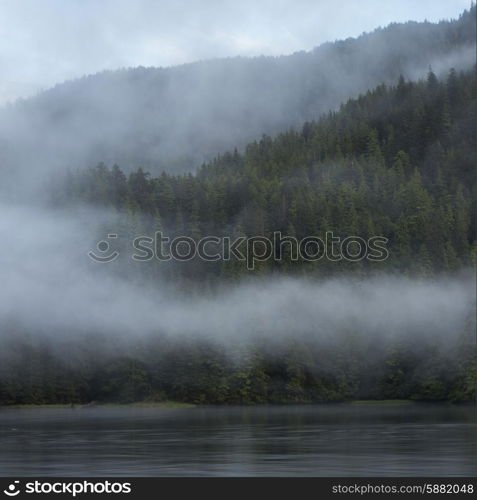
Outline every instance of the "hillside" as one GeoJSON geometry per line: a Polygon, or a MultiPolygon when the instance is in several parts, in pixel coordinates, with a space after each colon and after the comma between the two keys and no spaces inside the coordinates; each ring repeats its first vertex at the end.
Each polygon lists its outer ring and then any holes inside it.
{"type": "MultiPolygon", "coordinates": [[[[382,263],[359,257],[353,262],[345,261],[292,259],[290,254],[280,255],[276,244],[273,249],[274,259],[257,260],[253,272],[263,274],[276,272],[333,275],[344,273],[404,272],[416,276],[455,271],[471,265],[476,253],[475,180],[474,174],[476,79],[474,71],[458,73],[452,70],[445,79],[438,80],[433,72],[417,83],[401,80],[393,87],[382,85],[343,105],[339,111],[272,138],[265,136],[247,146],[244,153],[226,153],[200,169],[196,175],[163,175],[152,178],[140,168],[126,176],[117,165],[110,169],[104,164],[59,178],[54,197],[57,206],[85,203],[91,206],[115,208],[121,221],[123,244],[129,244],[135,236],[162,231],[170,237],[185,236],[197,239],[212,235],[223,237],[264,236],[272,240],[274,231],[301,239],[311,236],[324,237],[327,230],[342,238],[358,236],[366,240],[377,235],[387,238],[389,257],[382,263]]],[[[149,278],[156,276],[149,267],[167,271],[175,283],[188,279],[201,283],[252,274],[243,260],[208,262],[197,259],[175,265],[157,261],[131,263],[149,278]]],[[[119,222],[110,221],[110,227],[117,227],[119,222]]],[[[132,265],[126,258],[122,265],[132,265]]]]}
{"type": "Polygon", "coordinates": [[[357,38],[325,44],[311,51],[279,57],[235,58],[202,62],[169,68],[139,68],[100,73],[65,83],[2,110],[0,114],[1,167],[7,171],[24,166],[29,171],[43,172],[45,168],[91,165],[101,161],[120,164],[126,169],[139,166],[156,173],[164,169],[170,172],[188,171],[224,151],[243,146],[263,133],[270,135],[318,118],[321,114],[337,107],[342,102],[382,83],[394,84],[402,74],[407,80],[425,76],[430,65],[438,76],[445,75],[452,66],[457,70],[469,68],[475,63],[475,6],[454,21],[393,24],[357,38]]]}
{"type": "Polygon", "coordinates": [[[477,374],[475,338],[475,265],[477,253],[476,129],[475,7],[455,22],[395,24],[358,38],[324,45],[311,52],[284,57],[211,61],[167,69],[134,69],[96,75],[62,85],[4,111],[1,123],[2,187],[12,198],[1,197],[0,225],[3,296],[0,302],[0,404],[79,404],[95,402],[177,401],[200,404],[310,403],[370,399],[463,402],[475,401],[477,374]],[[155,258],[173,251],[154,242],[156,233],[194,243],[216,236],[218,258],[155,258]],[[305,254],[301,243],[311,237],[324,239],[329,231],[341,241],[362,239],[367,245],[321,254],[322,247],[305,254]],[[249,238],[240,249],[246,259],[220,251],[225,239],[249,238]],[[300,254],[295,259],[293,248],[274,243],[277,232],[300,241],[300,254]],[[386,251],[377,256],[368,243],[378,236],[386,251]],[[256,237],[274,242],[266,259],[256,237]],[[24,197],[24,189],[34,184],[37,196],[24,197]],[[131,242],[141,236],[141,250],[131,242]],[[183,172],[204,161],[194,172],[183,172]],[[22,178],[12,175],[21,166],[22,178]]]}

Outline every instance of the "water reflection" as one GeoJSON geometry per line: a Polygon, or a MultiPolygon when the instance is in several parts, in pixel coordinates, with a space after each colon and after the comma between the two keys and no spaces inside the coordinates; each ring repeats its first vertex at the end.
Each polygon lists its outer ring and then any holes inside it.
{"type": "Polygon", "coordinates": [[[446,405],[417,404],[413,405],[331,405],[236,407],[213,407],[186,409],[93,408],[63,409],[0,409],[0,475],[111,476],[115,475],[162,476],[208,475],[221,476],[340,476],[369,476],[376,475],[401,476],[477,475],[477,425],[475,408],[446,405]]]}

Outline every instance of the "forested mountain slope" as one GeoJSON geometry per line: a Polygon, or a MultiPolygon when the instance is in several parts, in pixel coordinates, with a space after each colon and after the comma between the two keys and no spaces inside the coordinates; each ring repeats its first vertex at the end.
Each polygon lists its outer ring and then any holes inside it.
{"type": "MultiPolygon", "coordinates": [[[[94,214],[115,213],[97,237],[117,230],[123,258],[106,265],[91,262],[96,279],[91,281],[87,272],[74,273],[74,254],[68,256],[64,276],[48,275],[56,301],[51,316],[31,325],[21,301],[1,319],[2,345],[0,352],[0,404],[120,402],[176,400],[195,403],[235,404],[343,401],[358,398],[475,402],[476,377],[474,288],[471,279],[449,279],[444,275],[464,271],[475,256],[474,163],[475,141],[475,72],[451,73],[443,80],[431,73],[418,84],[401,79],[395,87],[380,86],[316,122],[308,122],[298,129],[249,144],[244,153],[227,153],[201,168],[197,175],[162,175],[154,178],[139,169],[126,176],[119,167],[100,166],[68,173],[54,180],[52,204],[66,215],[77,206],[95,207],[94,214]],[[389,238],[389,259],[384,262],[291,262],[289,258],[258,263],[254,271],[247,270],[241,262],[136,262],[132,265],[127,241],[140,234],[150,234],[161,229],[172,235],[268,235],[276,229],[300,237],[332,230],[341,235],[383,235],[389,238]],[[239,285],[235,278],[276,273],[306,274],[310,280],[259,280],[257,287],[239,285]],[[203,301],[176,294],[178,285],[190,290],[193,283],[203,301]],[[376,271],[379,278],[353,282],[351,278],[376,271]],[[406,273],[415,278],[408,283],[388,275],[406,273]],[[221,293],[220,285],[232,281],[234,292],[221,293]],[[219,294],[207,294],[210,283],[219,284],[219,294]],[[344,274],[343,281],[325,279],[344,274]],[[116,279],[108,287],[108,272],[116,279]],[[415,279],[428,275],[436,281],[415,279]]],[[[59,224],[53,255],[42,255],[31,283],[36,290],[47,256],[56,264],[48,272],[59,269],[64,235],[59,224]]],[[[48,308],[43,296],[37,296],[37,303],[27,305],[28,309],[48,308]]]]}
{"type": "Polygon", "coordinates": [[[174,400],[203,404],[238,404],[342,401],[356,399],[398,399],[474,402],[477,377],[475,342],[475,281],[476,235],[475,128],[476,122],[475,7],[455,22],[395,24],[354,40],[327,44],[311,52],[285,57],[212,61],[168,69],[136,69],[103,74],[64,84],[2,112],[0,131],[2,187],[18,197],[17,203],[2,201],[2,283],[5,291],[0,302],[0,404],[121,402],[174,400]],[[160,231],[171,237],[269,237],[277,232],[300,239],[332,231],[336,237],[386,238],[389,255],[386,260],[293,260],[290,253],[274,246],[272,258],[256,261],[252,271],[239,259],[172,261],[132,260],[132,239],[160,231]],[[112,233],[119,258],[107,264],[94,263],[86,254],[112,233]],[[49,200],[46,208],[36,196],[19,196],[29,182],[49,200]],[[179,172],[205,160],[194,174],[179,172]]]}
{"type": "MultiPolygon", "coordinates": [[[[117,209],[118,217],[128,221],[124,242],[131,241],[132,237],[161,230],[170,236],[188,236],[197,240],[205,236],[265,236],[272,239],[275,231],[301,239],[313,235],[324,237],[328,230],[341,237],[357,236],[367,239],[378,235],[388,238],[389,259],[378,263],[367,260],[334,262],[324,259],[314,262],[292,261],[288,254],[257,264],[254,273],[282,272],[329,274],[354,272],[395,271],[424,275],[453,271],[471,265],[476,252],[475,189],[475,114],[476,82],[475,71],[458,73],[452,69],[445,79],[438,80],[434,72],[429,72],[427,79],[414,83],[401,78],[395,87],[382,85],[343,105],[338,112],[328,114],[318,121],[305,123],[301,128],[280,134],[274,139],[267,136],[248,145],[243,153],[225,153],[200,169],[197,174],[176,176],[164,173],[156,178],[140,169],[126,176],[117,165],[110,169],[104,164],[70,173],[58,180],[54,197],[56,205],[62,206],[81,203],[117,209]]],[[[145,269],[149,266],[170,270],[172,279],[195,279],[201,282],[250,273],[243,262],[230,261],[206,262],[198,259],[169,268],[165,262],[136,263],[138,268],[145,269]]]]}
{"type": "Polygon", "coordinates": [[[217,154],[236,147],[241,147],[263,133],[271,135],[314,119],[345,101],[382,83],[394,84],[402,73],[407,80],[425,76],[430,65],[439,77],[453,67],[459,70],[471,67],[475,61],[475,6],[454,21],[393,24],[357,38],[325,44],[311,51],[278,57],[237,58],[200,62],[172,68],[139,68],[100,73],[65,83],[0,111],[0,166],[6,171],[23,166],[29,171],[42,172],[45,167],[93,164],[102,161],[121,164],[126,169],[139,165],[156,173],[164,169],[176,173],[193,168],[217,154]]]}

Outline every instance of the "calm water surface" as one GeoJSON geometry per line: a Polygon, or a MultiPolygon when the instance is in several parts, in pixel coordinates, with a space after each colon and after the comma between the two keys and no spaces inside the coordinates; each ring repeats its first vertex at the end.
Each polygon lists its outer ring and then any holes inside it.
{"type": "Polygon", "coordinates": [[[143,476],[369,476],[375,475],[402,476],[477,475],[477,425],[475,408],[417,404],[412,405],[331,405],[238,407],[214,407],[183,409],[87,408],[67,409],[0,409],[0,475],[27,476],[112,476],[116,475],[143,476]]]}

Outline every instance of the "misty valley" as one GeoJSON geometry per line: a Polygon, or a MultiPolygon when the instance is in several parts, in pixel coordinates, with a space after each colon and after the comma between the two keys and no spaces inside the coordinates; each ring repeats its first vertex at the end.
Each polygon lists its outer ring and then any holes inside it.
{"type": "Polygon", "coordinates": [[[475,475],[477,450],[475,408],[477,381],[476,318],[476,276],[477,241],[475,5],[451,21],[394,23],[369,33],[287,56],[217,59],[164,68],[138,68],[104,72],[67,82],[0,108],[0,259],[2,263],[0,310],[0,467],[0,474],[31,475],[53,433],[56,437],[51,457],[44,462],[45,473],[60,475],[420,475],[475,475]],[[77,469],[62,466],[67,455],[77,469]],[[158,234],[169,246],[158,247],[158,234]]]}

